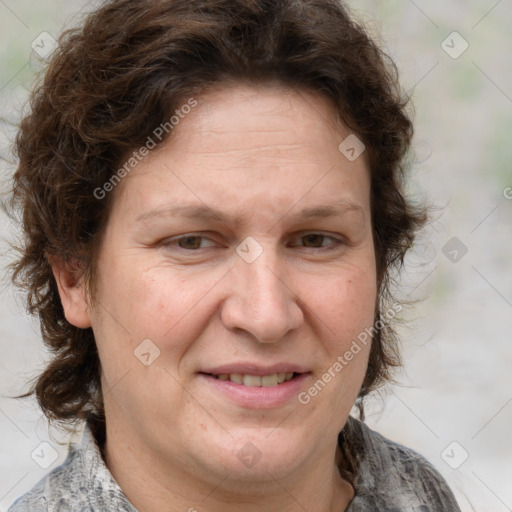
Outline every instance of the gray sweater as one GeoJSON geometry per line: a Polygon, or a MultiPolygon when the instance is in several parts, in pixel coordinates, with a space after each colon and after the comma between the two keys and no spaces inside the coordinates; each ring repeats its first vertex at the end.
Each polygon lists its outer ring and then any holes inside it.
{"type": "MultiPolygon", "coordinates": [[[[354,483],[355,497],[346,511],[350,512],[461,512],[454,497],[443,478],[426,459],[414,451],[387,439],[357,420],[349,418],[354,430],[359,437],[361,450],[358,477],[354,483]]],[[[8,512],[102,512],[110,511],[137,512],[134,506],[130,503],[104,463],[91,430],[86,424],[80,445],[71,444],[66,461],[47,475],[27,493],[22,496],[9,508],[8,512]]]]}

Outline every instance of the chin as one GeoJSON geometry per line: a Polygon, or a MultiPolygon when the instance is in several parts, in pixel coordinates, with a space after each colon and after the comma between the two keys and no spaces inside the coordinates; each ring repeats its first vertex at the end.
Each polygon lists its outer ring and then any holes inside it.
{"type": "Polygon", "coordinates": [[[256,481],[270,481],[285,477],[301,465],[304,454],[304,443],[289,431],[275,429],[254,430],[248,429],[234,435],[229,446],[225,450],[221,448],[220,452],[226,470],[232,473],[229,478],[245,482],[256,481]]]}

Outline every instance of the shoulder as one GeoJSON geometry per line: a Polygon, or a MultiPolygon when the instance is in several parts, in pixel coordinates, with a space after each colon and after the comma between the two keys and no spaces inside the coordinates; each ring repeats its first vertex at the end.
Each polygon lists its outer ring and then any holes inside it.
{"type": "Polygon", "coordinates": [[[7,512],[45,512],[50,509],[49,502],[62,490],[69,489],[69,480],[76,478],[77,468],[77,453],[71,449],[65,462],[53,470],[39,481],[34,487],[15,501],[8,510],[7,512]]]}
{"type": "Polygon", "coordinates": [[[358,455],[360,461],[359,474],[355,484],[356,492],[355,506],[349,511],[383,510],[397,512],[405,510],[423,512],[433,511],[460,512],[455,498],[446,481],[430,462],[414,450],[392,441],[371,429],[363,423],[351,418],[349,425],[353,436],[356,440],[358,455]]]}
{"type": "Polygon", "coordinates": [[[136,512],[135,508],[131,505],[104,463],[98,447],[90,430],[85,427],[82,437],[81,445],[70,444],[67,458],[63,464],[53,470],[41,480],[28,492],[16,500],[6,512],[73,512],[115,510],[119,512],[136,512]]]}
{"type": "Polygon", "coordinates": [[[48,504],[44,494],[44,485],[40,485],[44,482],[42,481],[31,490],[16,500],[9,508],[7,512],[44,512],[48,511],[48,504]]]}

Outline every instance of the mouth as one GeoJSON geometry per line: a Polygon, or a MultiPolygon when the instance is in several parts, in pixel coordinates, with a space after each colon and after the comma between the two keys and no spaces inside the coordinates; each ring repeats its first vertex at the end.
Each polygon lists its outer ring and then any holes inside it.
{"type": "Polygon", "coordinates": [[[312,378],[312,372],[309,366],[285,361],[265,364],[254,361],[241,361],[201,368],[198,375],[206,393],[214,393],[209,396],[214,400],[225,398],[230,402],[246,409],[269,409],[287,406],[294,403],[294,399],[312,378]]]}
{"type": "Polygon", "coordinates": [[[215,400],[219,397],[227,398],[230,402],[246,409],[269,409],[283,407],[294,403],[294,399],[307,384],[311,376],[311,371],[301,367],[291,368],[289,364],[283,364],[276,367],[265,368],[252,365],[230,365],[201,371],[198,375],[206,387],[207,393],[214,393],[210,397],[215,400]]]}
{"type": "Polygon", "coordinates": [[[257,375],[234,373],[225,373],[215,374],[200,372],[221,381],[229,381],[233,383],[249,387],[275,387],[292,380],[303,374],[296,372],[283,372],[264,375],[257,375]]]}

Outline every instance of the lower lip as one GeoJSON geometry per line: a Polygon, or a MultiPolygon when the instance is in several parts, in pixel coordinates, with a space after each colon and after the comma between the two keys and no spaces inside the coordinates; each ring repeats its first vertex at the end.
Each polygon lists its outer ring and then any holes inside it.
{"type": "Polygon", "coordinates": [[[268,387],[251,387],[229,381],[224,381],[207,374],[199,374],[199,377],[203,379],[219,393],[226,396],[236,403],[241,407],[257,409],[279,407],[284,405],[298,395],[305,382],[309,377],[310,373],[303,373],[290,380],[274,386],[268,387]]]}

